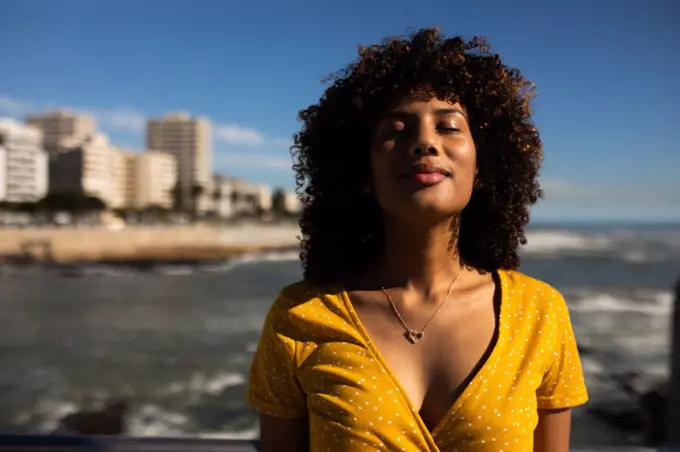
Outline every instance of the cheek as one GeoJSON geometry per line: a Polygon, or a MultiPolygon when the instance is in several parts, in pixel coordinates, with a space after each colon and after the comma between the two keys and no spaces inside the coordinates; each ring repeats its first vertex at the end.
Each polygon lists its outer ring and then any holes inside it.
{"type": "Polygon", "coordinates": [[[378,151],[379,152],[372,152],[370,161],[371,165],[370,172],[372,183],[375,189],[377,189],[389,182],[392,173],[391,166],[388,156],[386,153],[378,151]]]}
{"type": "Polygon", "coordinates": [[[474,180],[477,169],[477,156],[474,144],[471,144],[457,147],[452,154],[452,158],[456,165],[459,178],[465,180],[474,180]]]}

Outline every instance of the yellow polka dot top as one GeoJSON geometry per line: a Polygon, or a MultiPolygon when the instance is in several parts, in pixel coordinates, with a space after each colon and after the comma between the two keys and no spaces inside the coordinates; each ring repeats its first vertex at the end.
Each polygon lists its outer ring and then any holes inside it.
{"type": "Polygon", "coordinates": [[[286,418],[309,417],[310,451],[361,451],[370,450],[393,451],[506,451],[533,450],[533,434],[538,418],[537,410],[573,407],[586,402],[588,398],[569,314],[563,297],[551,286],[515,271],[498,271],[501,287],[501,304],[498,340],[488,359],[437,426],[429,431],[377,349],[371,341],[344,291],[321,291],[304,282],[284,288],[266,318],[259,345],[251,367],[248,402],[262,413],[286,418]]]}

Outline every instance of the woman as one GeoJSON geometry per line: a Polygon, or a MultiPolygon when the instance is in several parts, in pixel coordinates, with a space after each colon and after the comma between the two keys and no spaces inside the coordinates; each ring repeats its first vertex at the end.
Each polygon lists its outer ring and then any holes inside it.
{"type": "Polygon", "coordinates": [[[408,38],[396,38],[359,50],[360,59],[335,76],[319,102],[300,113],[304,125],[293,146],[297,181],[306,205],[302,219],[304,281],[283,289],[267,317],[251,370],[249,400],[260,412],[262,451],[434,451],[521,450],[560,451],[569,449],[570,408],[588,400],[567,307],[561,295],[546,284],[518,272],[518,247],[525,242],[524,228],[529,219],[528,208],[541,196],[537,180],[542,145],[529,113],[533,85],[489,51],[483,39],[444,38],[437,30],[425,29],[408,38]]]}

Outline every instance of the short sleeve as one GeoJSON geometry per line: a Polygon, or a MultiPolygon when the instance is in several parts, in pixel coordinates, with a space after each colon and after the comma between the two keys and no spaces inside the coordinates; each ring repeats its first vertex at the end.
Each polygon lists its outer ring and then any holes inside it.
{"type": "Polygon", "coordinates": [[[537,391],[537,405],[539,409],[554,409],[569,408],[583,404],[588,401],[588,396],[576,341],[567,306],[562,296],[556,290],[553,295],[553,312],[551,316],[557,341],[553,341],[554,346],[549,366],[537,391]]]}
{"type": "Polygon", "coordinates": [[[248,403],[259,411],[269,415],[288,418],[304,417],[307,413],[305,396],[297,380],[295,358],[296,348],[295,341],[287,337],[283,333],[287,312],[284,301],[280,296],[270,310],[265,319],[260,340],[250,370],[248,393],[248,403]]]}

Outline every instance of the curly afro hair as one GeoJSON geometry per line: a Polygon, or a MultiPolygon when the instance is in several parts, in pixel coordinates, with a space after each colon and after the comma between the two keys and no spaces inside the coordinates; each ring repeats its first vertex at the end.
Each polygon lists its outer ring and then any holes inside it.
{"type": "Polygon", "coordinates": [[[465,39],[460,37],[445,38],[438,29],[423,29],[408,37],[387,38],[380,46],[360,47],[358,60],[327,79],[332,82],[318,102],[299,113],[303,125],[291,148],[298,192],[304,205],[301,221],[302,245],[301,257],[305,279],[322,284],[340,283],[355,275],[373,261],[382,250],[383,230],[381,211],[373,195],[362,189],[370,176],[370,146],[375,125],[381,113],[395,97],[406,92],[423,92],[431,97],[460,103],[466,110],[477,151],[478,176],[470,201],[461,214],[457,232],[458,254],[465,265],[483,272],[517,268],[519,264],[518,247],[526,242],[524,229],[529,220],[529,207],[542,196],[537,179],[542,155],[542,145],[538,132],[531,119],[530,104],[535,86],[520,74],[520,70],[503,65],[499,55],[491,52],[484,38],[465,39]]]}

